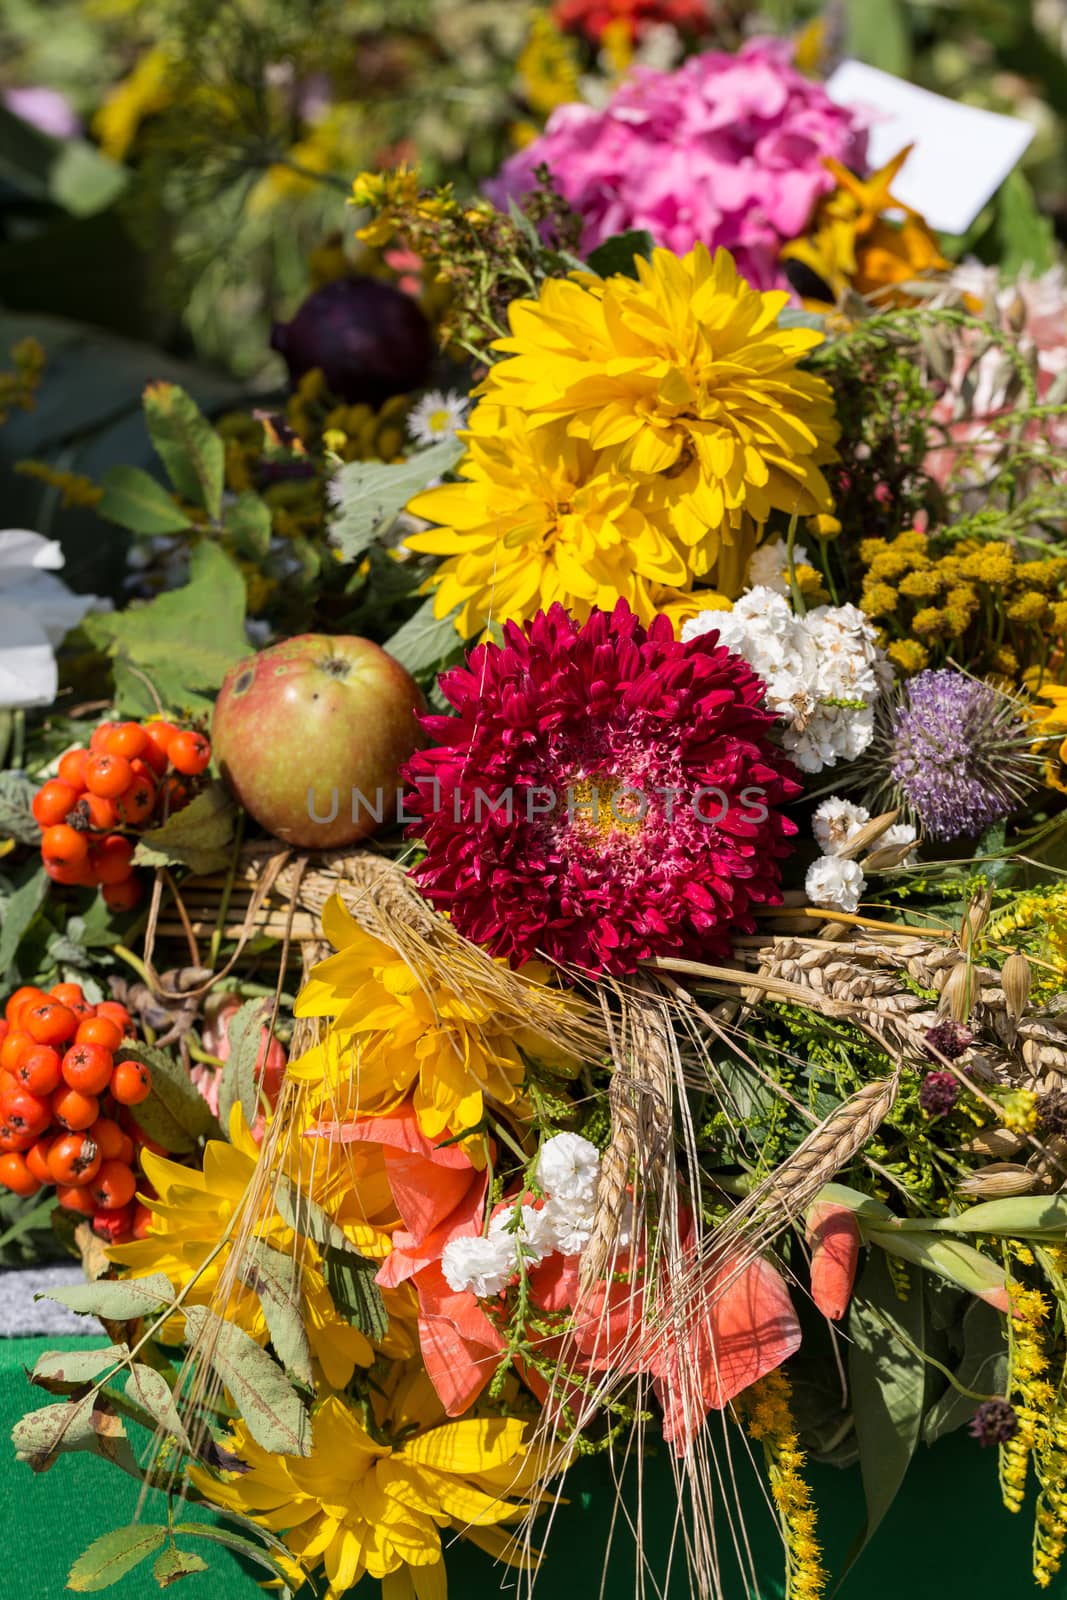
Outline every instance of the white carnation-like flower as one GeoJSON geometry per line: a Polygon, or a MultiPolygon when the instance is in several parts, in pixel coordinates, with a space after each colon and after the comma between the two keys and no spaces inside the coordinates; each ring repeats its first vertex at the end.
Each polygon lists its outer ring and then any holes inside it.
{"type": "Polygon", "coordinates": [[[493,1237],[469,1236],[449,1240],[442,1253],[441,1264],[446,1281],[455,1292],[469,1291],[480,1299],[494,1297],[505,1289],[515,1270],[516,1254],[514,1242],[511,1236],[504,1234],[493,1237]]]}
{"type": "MultiPolygon", "coordinates": [[[[750,558],[747,575],[751,587],[766,587],[782,595],[790,594],[788,575],[789,569],[788,545],[784,539],[779,538],[762,544],[750,558]]],[[[794,566],[811,564],[806,547],[795,544],[793,550],[794,566]]]]}
{"type": "Polygon", "coordinates": [[[837,855],[855,836],[870,819],[870,813],[866,808],[836,796],[832,796],[820,804],[814,813],[812,821],[813,835],[825,855],[837,855]]]}
{"type": "Polygon", "coordinates": [[[596,1146],[580,1135],[564,1132],[549,1139],[541,1146],[537,1166],[537,1181],[547,1197],[561,1201],[573,1201],[590,1200],[594,1197],[600,1168],[600,1157],[596,1146]]]}
{"type": "Polygon", "coordinates": [[[809,867],[805,881],[805,891],[812,904],[819,907],[832,908],[851,914],[856,912],[867,881],[858,863],[831,855],[823,855],[809,867]]]}

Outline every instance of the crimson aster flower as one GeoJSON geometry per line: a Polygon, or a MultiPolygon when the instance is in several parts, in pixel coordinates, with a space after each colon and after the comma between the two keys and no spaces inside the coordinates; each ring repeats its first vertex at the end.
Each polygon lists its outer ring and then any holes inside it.
{"type": "Polygon", "coordinates": [[[666,954],[727,955],[731,933],[753,931],[752,907],[780,900],[780,866],[796,828],[778,809],[801,792],[788,759],[769,739],[774,720],[763,704],[764,685],[742,658],[718,645],[715,632],[682,643],[662,616],[645,628],[622,600],[612,613],[596,610],[580,625],[558,603],[525,624],[505,624],[502,645],[484,643],[440,682],[456,716],[427,716],[422,721],[435,745],[414,755],[404,774],[417,793],[406,802],[427,852],[415,873],[422,889],[464,935],[518,966],[538,952],[562,963],[599,971],[626,973],[644,959],[666,954]]]}

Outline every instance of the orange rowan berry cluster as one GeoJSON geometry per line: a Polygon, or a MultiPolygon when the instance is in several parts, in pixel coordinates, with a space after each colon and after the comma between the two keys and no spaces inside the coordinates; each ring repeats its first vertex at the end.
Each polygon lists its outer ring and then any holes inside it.
{"type": "Polygon", "coordinates": [[[129,1012],[115,1001],[88,1004],[79,985],[59,982],[48,993],[34,986],[23,986],[10,997],[0,1022],[0,1186],[27,1198],[54,1184],[59,1206],[92,1219],[93,1230],[113,1243],[140,1235],[152,1215],[135,1197],[138,1184],[134,1169],[140,1145],[158,1148],[141,1130],[128,1109],[145,1101],[152,1089],[149,1069],[136,1059],[114,1061],[115,1053],[132,1030],[129,1012]]]}
{"type": "Polygon", "coordinates": [[[212,752],[206,736],[159,719],[146,722],[103,722],[93,733],[89,747],[72,749],[60,759],[57,777],[45,783],[33,797],[32,812],[42,829],[41,852],[45,870],[56,883],[86,887],[100,887],[107,905],[117,911],[131,910],[139,901],[142,890],[133,865],[134,845],[131,834],[180,810],[191,799],[191,783],[207,769],[212,752]]]}

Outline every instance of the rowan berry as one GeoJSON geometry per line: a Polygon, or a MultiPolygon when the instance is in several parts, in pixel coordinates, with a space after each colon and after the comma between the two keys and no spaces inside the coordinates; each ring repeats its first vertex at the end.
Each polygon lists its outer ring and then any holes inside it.
{"type": "Polygon", "coordinates": [[[35,1042],[41,1044],[58,1044],[72,1038],[77,1028],[77,1019],[73,1011],[61,1002],[48,998],[28,1008],[25,1014],[25,1025],[35,1042]]]}
{"type": "Polygon", "coordinates": [[[144,729],[148,743],[141,755],[159,775],[166,771],[169,760],[168,752],[170,743],[178,732],[174,724],[162,719],[147,722],[144,729]]]}
{"type": "Polygon", "coordinates": [[[131,1203],[117,1210],[100,1209],[94,1212],[92,1219],[92,1225],[94,1233],[114,1244],[126,1241],[131,1237],[134,1208],[131,1203]]]}
{"type": "Polygon", "coordinates": [[[129,1204],[136,1192],[136,1181],[132,1168],[117,1160],[104,1160],[90,1186],[90,1190],[99,1209],[106,1211],[115,1211],[129,1204]]]}
{"type": "Polygon", "coordinates": [[[90,852],[90,862],[96,873],[101,884],[105,886],[126,882],[133,871],[133,859],[134,847],[130,841],[118,834],[110,834],[93,846],[90,852]]]}
{"type": "Polygon", "coordinates": [[[25,1152],[37,1141],[34,1134],[14,1129],[4,1120],[0,1120],[0,1153],[25,1152]]]}
{"type": "Polygon", "coordinates": [[[41,841],[41,850],[43,862],[78,871],[88,861],[89,845],[84,833],[65,823],[50,826],[44,830],[41,841]]]}
{"type": "Polygon", "coordinates": [[[91,756],[86,769],[86,783],[90,792],[105,798],[115,799],[128,788],[132,777],[130,762],[123,756],[110,754],[105,751],[91,756]]]}
{"type": "Polygon", "coordinates": [[[207,767],[211,758],[211,748],[208,739],[202,734],[190,731],[177,733],[168,746],[168,753],[171,764],[178,772],[186,776],[194,776],[203,772],[207,767]]]}
{"type": "Polygon", "coordinates": [[[53,1046],[33,1045],[23,1053],[15,1072],[16,1081],[31,1093],[39,1097],[47,1097],[58,1087],[61,1080],[61,1056],[53,1046]]]}
{"type": "Polygon", "coordinates": [[[29,1005],[48,998],[43,990],[33,985],[24,985],[15,990],[6,1003],[5,1010],[5,1018],[16,1028],[22,1027],[20,1013],[23,1008],[29,1005]]]}
{"type": "Polygon", "coordinates": [[[128,788],[119,796],[115,803],[116,812],[119,820],[128,826],[137,827],[151,815],[154,808],[156,797],[156,788],[153,780],[135,776],[128,788]]]}
{"type": "Polygon", "coordinates": [[[121,1031],[124,1038],[131,1032],[132,1022],[131,1015],[126,1007],[119,1002],[112,1000],[103,1000],[95,1007],[95,1015],[97,1019],[106,1018],[114,1022],[121,1031]]]}
{"type": "Polygon", "coordinates": [[[45,1134],[37,1139],[25,1152],[26,1165],[40,1184],[50,1184],[54,1181],[48,1166],[48,1155],[55,1135],[45,1134]]]}
{"type": "Polygon", "coordinates": [[[15,1089],[0,1095],[0,1105],[5,1123],[16,1133],[29,1133],[36,1139],[47,1129],[51,1120],[51,1106],[48,1098],[38,1096],[19,1084],[15,1089]]]}
{"type": "Polygon", "coordinates": [[[87,749],[77,748],[66,753],[60,760],[58,766],[58,779],[79,791],[86,787],[86,769],[90,754],[87,749]]]}
{"type": "Polygon", "coordinates": [[[100,1151],[94,1140],[86,1132],[78,1131],[62,1134],[55,1139],[48,1152],[48,1168],[54,1182],[61,1185],[79,1186],[89,1184],[100,1169],[102,1158],[100,1151]]]}
{"type": "Polygon", "coordinates": [[[72,1009],[78,1014],[78,1007],[86,1008],[84,992],[80,984],[72,982],[60,982],[53,985],[49,992],[49,997],[59,1001],[72,1009]]]}
{"type": "Polygon", "coordinates": [[[31,803],[32,814],[40,826],[44,828],[63,822],[79,798],[78,791],[68,783],[57,780],[49,780],[36,793],[31,803]]]}
{"type": "Polygon", "coordinates": [[[132,1143],[115,1120],[103,1115],[88,1129],[88,1134],[99,1146],[104,1160],[122,1160],[123,1151],[127,1143],[132,1147],[132,1143]]]}
{"type": "Polygon", "coordinates": [[[72,1088],[90,1096],[102,1094],[110,1084],[113,1070],[113,1057],[111,1051],[98,1044],[86,1043],[75,1043],[63,1055],[61,1068],[64,1081],[72,1088]]]}
{"type": "Polygon", "coordinates": [[[113,725],[101,742],[101,748],[104,753],[123,757],[129,760],[142,756],[149,742],[146,730],[137,722],[129,721],[113,725]]]}
{"type": "Polygon", "coordinates": [[[17,1195],[27,1198],[38,1192],[41,1187],[40,1181],[34,1177],[28,1167],[24,1156],[19,1153],[11,1152],[0,1156],[0,1184],[17,1195]]]}
{"type": "Polygon", "coordinates": [[[95,833],[107,832],[115,826],[118,820],[117,806],[114,800],[86,792],[81,797],[72,814],[72,820],[75,825],[95,833]]]}
{"type": "Polygon", "coordinates": [[[35,1042],[29,1032],[20,1028],[12,1028],[0,1047],[0,1068],[10,1073],[15,1073],[25,1052],[34,1047],[35,1042]]]}
{"type": "Polygon", "coordinates": [[[139,1202],[135,1204],[133,1217],[132,1232],[134,1238],[140,1240],[149,1236],[153,1215],[151,1208],[139,1202]]]}
{"type": "Polygon", "coordinates": [[[127,912],[134,909],[139,903],[143,894],[143,886],[136,877],[132,876],[121,883],[105,885],[102,890],[102,896],[109,909],[119,912],[127,912]]]}
{"type": "Polygon", "coordinates": [[[62,1209],[78,1213],[91,1218],[95,1212],[96,1207],[85,1185],[73,1186],[57,1186],[56,1197],[59,1205],[62,1209]]]}
{"type": "Polygon", "coordinates": [[[136,1060],[127,1060],[117,1064],[114,1069],[111,1084],[111,1092],[115,1100],[121,1105],[132,1106],[142,1103],[150,1094],[152,1085],[151,1075],[148,1068],[142,1063],[136,1060]]]}
{"type": "Polygon", "coordinates": [[[79,1023],[75,1036],[75,1044],[92,1044],[101,1046],[106,1050],[113,1052],[119,1048],[124,1035],[121,1027],[115,1020],[107,1016],[97,1015],[88,1015],[79,1023]]]}
{"type": "Polygon", "coordinates": [[[55,1121],[69,1131],[86,1131],[99,1116],[99,1101],[96,1095],[86,1093],[65,1084],[54,1092],[51,1098],[52,1115],[55,1121]]]}

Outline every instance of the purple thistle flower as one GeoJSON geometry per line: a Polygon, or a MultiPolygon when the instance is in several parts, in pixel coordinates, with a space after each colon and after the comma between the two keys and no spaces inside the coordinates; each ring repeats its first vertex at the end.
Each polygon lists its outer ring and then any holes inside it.
{"type": "Polygon", "coordinates": [[[959,1095],[959,1083],[951,1073],[936,1070],[926,1075],[919,1089],[919,1102],[922,1110],[932,1117],[946,1116],[953,1108],[959,1095]]]}
{"type": "Polygon", "coordinates": [[[969,1432],[983,1446],[1002,1445],[1014,1437],[1018,1430],[1018,1420],[1013,1406],[1005,1399],[998,1399],[983,1402],[979,1405],[969,1426],[969,1432]]]}
{"type": "Polygon", "coordinates": [[[909,682],[881,741],[886,777],[933,841],[973,836],[1012,813],[1037,778],[1039,763],[1032,749],[1032,735],[1016,701],[990,684],[952,669],[925,670],[909,682]]]}

